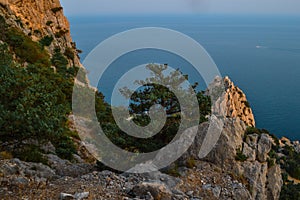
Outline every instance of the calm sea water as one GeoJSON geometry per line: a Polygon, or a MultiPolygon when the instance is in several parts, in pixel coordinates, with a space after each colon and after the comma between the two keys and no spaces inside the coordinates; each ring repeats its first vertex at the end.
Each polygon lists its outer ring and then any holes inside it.
{"type": "MultiPolygon", "coordinates": [[[[81,56],[82,60],[99,43],[112,35],[132,28],[147,27],[162,27],[177,30],[191,37],[200,43],[208,52],[214,60],[223,76],[227,75],[245,92],[253,110],[258,128],[265,128],[279,136],[287,136],[293,139],[300,140],[300,22],[300,16],[239,16],[187,15],[185,16],[108,16],[86,17],[70,17],[72,37],[76,42],[79,49],[83,50],[81,56]]],[[[191,82],[200,82],[202,89],[206,87],[202,81],[201,76],[194,71],[192,66],[184,60],[170,53],[156,50],[145,50],[130,53],[120,58],[113,63],[100,83],[100,89],[109,100],[113,85],[123,73],[134,66],[145,63],[168,63],[171,67],[179,68],[190,77],[191,82]]]]}

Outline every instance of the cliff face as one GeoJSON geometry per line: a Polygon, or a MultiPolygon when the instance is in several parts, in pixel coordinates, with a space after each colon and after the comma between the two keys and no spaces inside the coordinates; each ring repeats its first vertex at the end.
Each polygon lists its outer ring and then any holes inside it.
{"type": "Polygon", "coordinates": [[[72,41],[70,33],[70,28],[69,23],[63,13],[63,8],[62,8],[59,0],[0,0],[0,12],[5,18],[7,23],[20,29],[27,35],[31,37],[33,41],[37,41],[41,39],[46,36],[53,37],[53,41],[49,47],[47,47],[50,54],[53,55],[55,47],[59,47],[62,52],[71,51],[76,55],[71,60],[69,57],[69,64],[72,65],[81,66],[77,53],[76,46],[72,41]]]}
{"type": "Polygon", "coordinates": [[[238,118],[243,121],[246,126],[250,126],[255,127],[255,121],[253,113],[249,103],[247,100],[246,96],[242,90],[236,86],[234,84],[227,76],[223,79],[219,77],[216,77],[213,83],[210,84],[207,90],[207,94],[213,98],[214,104],[212,112],[225,118],[238,118]]]}
{"type": "Polygon", "coordinates": [[[249,103],[246,98],[246,96],[241,89],[234,85],[234,83],[227,77],[225,77],[224,80],[226,92],[225,96],[226,106],[227,107],[226,112],[226,116],[230,118],[240,118],[247,126],[251,126],[255,127],[255,123],[254,116],[250,107],[249,103]]]}
{"type": "Polygon", "coordinates": [[[213,149],[207,156],[203,158],[198,155],[202,145],[205,145],[203,138],[209,134],[208,129],[210,123],[204,123],[200,125],[198,134],[193,145],[189,150],[189,154],[184,157],[192,157],[213,163],[227,173],[231,173],[241,181],[247,187],[252,199],[279,199],[282,184],[281,171],[280,166],[274,162],[270,165],[271,159],[269,155],[273,145],[276,145],[274,140],[268,133],[257,133],[246,127],[251,127],[255,125],[254,118],[251,109],[248,105],[245,94],[237,87],[233,83],[227,76],[224,79],[218,78],[209,86],[208,92],[213,91],[224,90],[222,95],[214,101],[213,113],[219,113],[220,116],[213,122],[223,124],[221,135],[213,149]],[[225,87],[221,87],[223,83],[225,87]]]}

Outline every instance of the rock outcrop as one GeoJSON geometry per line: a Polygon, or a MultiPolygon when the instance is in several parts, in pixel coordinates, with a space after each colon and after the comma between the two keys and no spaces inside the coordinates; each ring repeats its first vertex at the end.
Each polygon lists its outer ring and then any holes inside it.
{"type": "Polygon", "coordinates": [[[222,115],[227,118],[238,118],[243,121],[246,126],[251,126],[255,127],[255,121],[253,113],[249,103],[247,100],[246,96],[241,89],[234,85],[234,84],[228,77],[222,78],[217,76],[214,81],[210,84],[207,90],[207,94],[217,99],[213,99],[215,103],[213,109],[213,113],[217,113],[222,115]]]}
{"type": "Polygon", "coordinates": [[[246,185],[251,196],[251,199],[278,199],[280,194],[282,183],[280,166],[276,164],[273,166],[268,166],[268,161],[270,160],[269,153],[274,142],[273,138],[267,134],[245,133],[247,128],[255,125],[254,118],[251,109],[246,105],[247,100],[245,95],[240,89],[236,87],[228,77],[223,78],[224,88],[220,87],[222,84],[222,80],[218,77],[214,83],[209,86],[209,92],[220,90],[220,88],[226,90],[223,93],[219,91],[221,95],[218,99],[214,99],[213,114],[220,116],[217,120],[222,122],[223,126],[221,132],[220,138],[210,153],[205,158],[197,157],[201,146],[206,145],[203,140],[203,138],[212,133],[207,132],[211,123],[205,123],[200,125],[198,134],[193,145],[192,146],[189,151],[189,156],[185,155],[186,158],[191,157],[204,160],[213,163],[221,168],[222,170],[233,174],[246,185]]]}
{"type": "Polygon", "coordinates": [[[41,39],[46,36],[53,37],[53,41],[51,45],[47,48],[49,53],[53,55],[55,48],[59,47],[62,52],[74,53],[74,56],[69,57],[69,65],[81,66],[79,58],[77,54],[76,44],[72,40],[70,33],[70,28],[69,23],[67,19],[63,13],[63,8],[62,8],[59,0],[0,0],[0,14],[4,16],[6,20],[7,24],[17,27],[34,40],[32,41],[37,41],[41,39]]]}

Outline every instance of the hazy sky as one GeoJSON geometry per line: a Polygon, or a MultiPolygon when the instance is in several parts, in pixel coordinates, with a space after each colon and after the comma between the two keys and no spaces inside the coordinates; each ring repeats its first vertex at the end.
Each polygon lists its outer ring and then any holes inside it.
{"type": "Polygon", "coordinates": [[[94,15],[101,14],[130,13],[134,14],[139,13],[151,14],[152,13],[241,13],[278,14],[300,14],[300,0],[60,0],[63,6],[67,15],[94,15]]]}

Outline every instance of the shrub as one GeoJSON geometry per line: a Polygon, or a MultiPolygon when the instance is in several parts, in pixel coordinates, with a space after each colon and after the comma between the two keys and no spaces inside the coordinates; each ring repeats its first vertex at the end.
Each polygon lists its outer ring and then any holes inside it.
{"type": "Polygon", "coordinates": [[[61,158],[71,160],[73,158],[73,154],[77,153],[76,152],[76,149],[74,144],[72,140],[68,137],[66,136],[62,136],[60,140],[55,143],[56,151],[57,155],[61,158]]]}
{"type": "Polygon", "coordinates": [[[243,101],[244,105],[249,108],[250,108],[250,103],[247,101],[243,101]]]}
{"type": "Polygon", "coordinates": [[[35,29],[34,32],[34,34],[39,34],[37,35],[41,34],[41,31],[37,29],[35,29]]]}
{"type": "Polygon", "coordinates": [[[55,37],[57,38],[61,38],[63,36],[67,33],[68,33],[68,30],[59,30],[59,31],[55,33],[55,37]]]}
{"type": "Polygon", "coordinates": [[[51,11],[56,14],[58,12],[64,9],[62,8],[64,7],[54,7],[56,8],[52,8],[51,11]]]}
{"type": "Polygon", "coordinates": [[[186,162],[186,167],[189,168],[194,168],[196,165],[195,159],[193,158],[188,158],[186,162]]]}
{"type": "Polygon", "coordinates": [[[1,40],[5,41],[6,35],[7,34],[5,34],[7,29],[7,25],[3,16],[0,15],[0,40],[1,40]]]}
{"type": "Polygon", "coordinates": [[[262,132],[261,130],[255,127],[247,127],[246,132],[245,130],[245,135],[255,134],[253,133],[258,134],[260,135],[262,132]]]}
{"type": "Polygon", "coordinates": [[[46,24],[47,26],[51,26],[52,23],[53,25],[53,21],[47,21],[46,24]]]}
{"type": "Polygon", "coordinates": [[[73,49],[68,47],[68,49],[67,47],[64,53],[65,56],[69,59],[74,60],[74,56],[75,58],[73,49]]]}
{"type": "Polygon", "coordinates": [[[54,52],[53,57],[51,59],[51,63],[59,70],[63,70],[63,72],[65,72],[67,68],[65,67],[68,65],[68,61],[61,52],[59,48],[56,48],[54,52]]]}
{"type": "Polygon", "coordinates": [[[298,179],[300,179],[300,153],[298,153],[293,149],[295,148],[286,145],[283,150],[283,152],[286,156],[286,160],[285,160],[283,165],[281,167],[286,170],[287,173],[292,177],[298,179]]]}
{"type": "Polygon", "coordinates": [[[41,49],[40,45],[37,43],[31,40],[31,38],[27,36],[18,30],[13,28],[12,28],[7,31],[6,36],[7,37],[6,41],[13,49],[13,50],[17,56],[21,59],[21,62],[27,62],[31,64],[41,65],[46,66],[50,66],[49,59],[49,55],[45,50],[41,49]]]}
{"type": "Polygon", "coordinates": [[[270,158],[272,159],[268,158],[267,161],[268,168],[270,168],[274,166],[275,164],[275,159],[270,158]]]}
{"type": "Polygon", "coordinates": [[[174,177],[181,177],[181,173],[180,175],[178,168],[178,164],[174,164],[174,166],[170,168],[166,171],[166,175],[167,174],[174,177]]]}
{"type": "Polygon", "coordinates": [[[14,153],[14,157],[15,157],[27,162],[31,162],[42,163],[47,165],[47,159],[42,155],[41,151],[37,146],[33,145],[28,145],[26,146],[22,146],[24,147],[20,148],[15,152],[14,153]]]}
{"type": "Polygon", "coordinates": [[[52,36],[46,36],[42,38],[39,42],[43,48],[45,46],[50,46],[54,39],[52,36]]]}
{"type": "MultiPolygon", "coordinates": [[[[67,125],[67,116],[71,110],[71,101],[74,76],[76,69],[61,71],[55,74],[49,65],[40,65],[40,62],[37,58],[36,63],[29,64],[26,68],[20,67],[17,61],[12,62],[11,52],[9,52],[7,44],[0,44],[0,97],[0,137],[2,142],[13,142],[17,139],[16,145],[20,145],[23,140],[30,139],[34,139],[40,141],[50,141],[56,147],[57,153],[60,157],[70,159],[75,152],[75,147],[70,137],[76,134],[71,132],[67,125]]],[[[25,146],[22,145],[14,150],[13,155],[25,161],[40,162],[44,162],[40,149],[38,147],[29,145],[25,146]]],[[[18,49],[24,46],[23,42],[28,38],[17,32],[9,37],[12,37],[7,41],[13,46],[12,50],[20,51],[18,49]]],[[[36,51],[41,51],[40,46],[36,43],[28,43],[32,44],[36,51]]],[[[26,60],[21,53],[16,54],[22,57],[21,61],[26,60]]]]}
{"type": "Polygon", "coordinates": [[[0,159],[12,159],[13,157],[13,156],[10,152],[6,151],[1,151],[0,154],[0,159]]]}
{"type": "Polygon", "coordinates": [[[280,196],[280,200],[299,200],[300,198],[300,184],[287,183],[282,186],[280,196]]]}
{"type": "Polygon", "coordinates": [[[243,162],[247,160],[249,158],[247,156],[243,154],[241,149],[237,149],[237,151],[236,155],[235,160],[243,162]]]}

